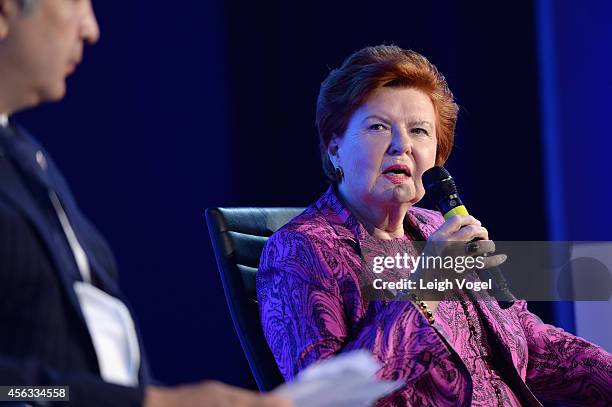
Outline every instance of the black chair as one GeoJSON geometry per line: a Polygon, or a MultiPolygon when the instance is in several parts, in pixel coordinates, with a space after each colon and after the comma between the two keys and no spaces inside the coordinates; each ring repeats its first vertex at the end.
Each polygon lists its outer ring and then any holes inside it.
{"type": "Polygon", "coordinates": [[[240,341],[259,389],[263,391],[270,391],[284,381],[266,341],[261,327],[255,287],[255,277],[259,264],[260,255],[267,239],[270,235],[304,210],[304,208],[207,208],[206,219],[231,316],[240,341]]]}

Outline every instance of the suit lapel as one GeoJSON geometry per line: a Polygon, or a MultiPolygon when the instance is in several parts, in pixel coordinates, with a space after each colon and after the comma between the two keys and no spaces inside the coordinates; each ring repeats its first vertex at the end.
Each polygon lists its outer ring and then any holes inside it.
{"type": "Polygon", "coordinates": [[[17,210],[22,213],[39,235],[46,248],[47,253],[51,261],[55,267],[53,267],[66,291],[71,304],[78,314],[80,319],[84,321],[76,295],[72,287],[73,281],[65,271],[66,267],[62,259],[52,245],[53,239],[44,215],[34,201],[30,193],[21,182],[20,177],[10,161],[4,155],[0,155],[0,196],[3,196],[17,210]]]}

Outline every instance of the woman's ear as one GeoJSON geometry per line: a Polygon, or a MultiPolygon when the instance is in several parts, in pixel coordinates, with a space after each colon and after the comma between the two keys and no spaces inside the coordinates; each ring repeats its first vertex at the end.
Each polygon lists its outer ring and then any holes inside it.
{"type": "Polygon", "coordinates": [[[327,150],[330,160],[334,166],[338,166],[339,152],[339,148],[338,137],[334,134],[331,139],[328,145],[327,150]]]}

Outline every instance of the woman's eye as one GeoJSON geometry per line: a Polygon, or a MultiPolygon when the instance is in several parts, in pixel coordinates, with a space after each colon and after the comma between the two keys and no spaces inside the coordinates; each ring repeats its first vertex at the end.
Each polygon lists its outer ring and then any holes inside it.
{"type": "Polygon", "coordinates": [[[368,128],[368,130],[377,131],[383,131],[387,129],[387,126],[381,123],[377,123],[370,125],[368,128]]]}
{"type": "Polygon", "coordinates": [[[421,128],[414,128],[410,131],[413,133],[418,135],[422,135],[426,136],[430,134],[425,129],[421,128]]]}

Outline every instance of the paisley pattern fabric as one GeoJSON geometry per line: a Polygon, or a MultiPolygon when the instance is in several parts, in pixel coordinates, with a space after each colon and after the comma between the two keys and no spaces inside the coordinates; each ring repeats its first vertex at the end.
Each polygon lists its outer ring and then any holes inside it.
{"type": "MultiPolygon", "coordinates": [[[[544,323],[527,309],[525,301],[516,301],[512,307],[503,311],[487,293],[457,294],[465,297],[443,300],[436,311],[437,322],[432,326],[410,301],[366,301],[360,288],[361,246],[370,236],[330,188],[318,201],[274,234],[264,248],[257,277],[257,291],[263,330],[282,374],[289,381],[300,371],[317,360],[355,349],[368,349],[382,365],[377,377],[391,380],[404,379],[406,386],[379,402],[377,406],[443,406],[498,405],[495,389],[501,394],[502,406],[540,406],[539,398],[574,405],[609,406],[612,399],[612,356],[596,345],[544,323]]],[[[439,213],[413,207],[407,213],[405,222],[426,240],[444,221],[439,213]]]]}
{"type": "Polygon", "coordinates": [[[504,378],[508,375],[500,368],[499,363],[495,363],[495,353],[488,339],[486,331],[473,304],[467,296],[452,292],[450,296],[454,297],[441,302],[435,313],[436,319],[435,327],[447,340],[460,357],[471,376],[473,391],[471,403],[471,407],[502,406],[521,407],[520,402],[504,378]],[[461,307],[457,307],[456,301],[460,301],[461,307]]]}

